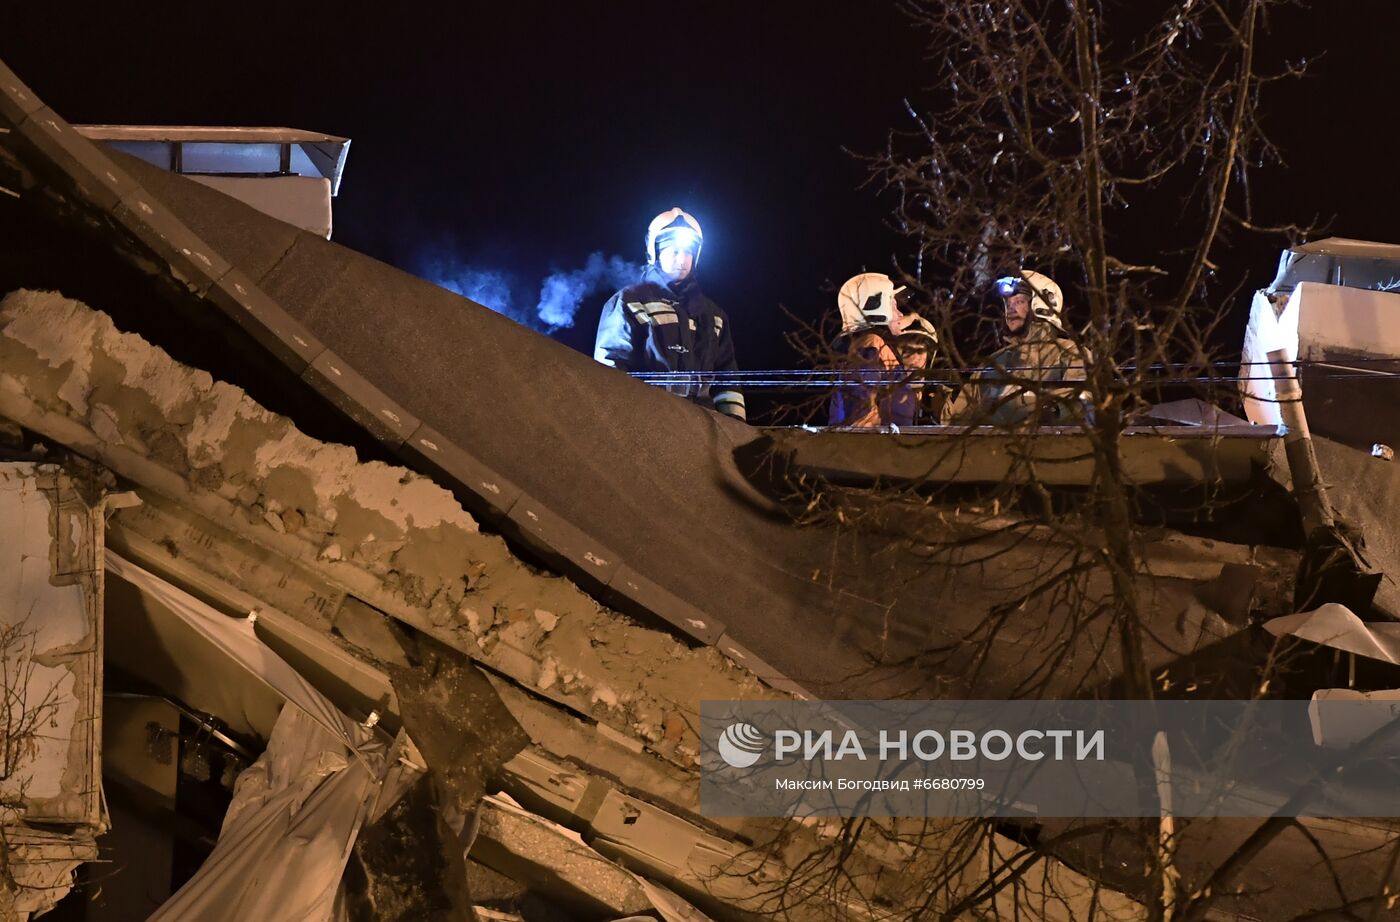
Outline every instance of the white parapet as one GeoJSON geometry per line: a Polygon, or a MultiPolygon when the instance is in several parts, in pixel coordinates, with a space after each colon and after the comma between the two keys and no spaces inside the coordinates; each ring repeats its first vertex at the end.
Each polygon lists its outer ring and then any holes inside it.
{"type": "Polygon", "coordinates": [[[1400,293],[1346,287],[1313,282],[1300,282],[1280,308],[1264,290],[1255,293],[1243,345],[1241,383],[1247,417],[1257,424],[1279,425],[1282,421],[1266,353],[1283,348],[1291,360],[1317,362],[1368,359],[1393,359],[1400,363],[1400,293]]]}

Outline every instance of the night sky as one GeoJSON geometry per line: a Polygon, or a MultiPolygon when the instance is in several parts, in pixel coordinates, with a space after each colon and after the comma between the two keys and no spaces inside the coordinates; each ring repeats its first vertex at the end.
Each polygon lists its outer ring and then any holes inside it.
{"type": "MultiPolygon", "coordinates": [[[[834,284],[863,269],[885,270],[906,247],[886,225],[890,202],[862,185],[867,170],[847,151],[877,152],[890,129],[908,127],[901,98],[918,98],[934,80],[918,35],[892,3],[739,3],[517,2],[496,4],[413,5],[390,12],[385,5],[138,4],[103,5],[31,4],[5,12],[0,55],[55,110],[74,123],[283,125],[349,136],[353,142],[335,212],[335,240],[414,272],[430,254],[506,277],[528,301],[550,271],[580,267],[593,251],[640,261],[645,224],[656,213],[678,203],[700,217],[707,235],[699,276],[707,290],[732,316],[743,367],[791,367],[798,361],[783,343],[784,307],[805,318],[832,309],[834,284]]],[[[1335,234],[1400,242],[1400,148],[1393,124],[1400,90],[1400,0],[1321,0],[1277,17],[1264,57],[1320,56],[1304,81],[1279,84],[1265,96],[1266,124],[1290,163],[1258,174],[1253,192],[1263,219],[1303,223],[1322,218],[1335,234]]],[[[1278,244],[1259,242],[1223,259],[1221,289],[1248,274],[1251,288],[1270,279],[1278,244]]],[[[588,351],[605,290],[586,299],[573,326],[555,337],[588,351]]]]}

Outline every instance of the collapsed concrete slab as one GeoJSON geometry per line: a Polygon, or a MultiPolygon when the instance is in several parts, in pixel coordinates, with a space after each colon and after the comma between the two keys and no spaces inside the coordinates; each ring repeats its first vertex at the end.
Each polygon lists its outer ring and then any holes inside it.
{"type": "Polygon", "coordinates": [[[470,851],[473,859],[529,886],[543,891],[581,915],[597,918],[612,918],[639,913],[651,908],[650,902],[632,874],[590,848],[577,834],[521,809],[508,799],[494,796],[483,802],[478,835],[470,851]]]}
{"type": "MultiPolygon", "coordinates": [[[[693,731],[669,738],[663,728],[678,704],[703,697],[762,697],[765,690],[710,649],[696,649],[610,613],[567,580],[538,573],[512,556],[501,538],[484,534],[451,494],[420,475],[377,462],[359,464],[352,449],[317,442],[249,400],[240,390],[179,364],[134,336],[119,333],[105,316],[54,294],[22,292],[6,296],[0,314],[0,413],[96,459],[132,482],[310,570],[344,596],[353,596],[486,663],[520,683],[684,762],[699,752],[693,731]]],[[[308,620],[321,622],[340,599],[315,599],[302,606],[308,620]]],[[[117,519],[138,519],[145,513],[131,509],[117,519]]]]}
{"type": "MultiPolygon", "coordinates": [[[[699,697],[753,697],[770,693],[710,648],[698,650],[601,608],[564,580],[531,570],[511,556],[498,538],[481,534],[451,496],[419,476],[380,464],[361,465],[349,450],[315,442],[207,375],[180,366],[138,339],[117,333],[102,316],[53,294],[20,293],[0,306],[0,412],[40,434],[102,462],[135,485],[145,502],[116,512],[108,523],[117,545],[181,578],[203,595],[246,607],[313,666],[327,654],[308,657],[295,628],[334,634],[393,672],[405,669],[404,651],[385,652],[394,634],[372,620],[382,611],[509,677],[520,713],[534,716],[530,723],[543,740],[582,762],[595,761],[626,786],[695,813],[695,708],[699,697]],[[557,731],[560,721],[575,723],[577,743],[557,731]],[[350,550],[341,554],[325,552],[339,540],[350,550]]],[[[382,682],[352,677],[350,690],[368,702],[382,682]]],[[[265,731],[267,721],[254,718],[245,732],[265,731]]]]}
{"type": "Polygon", "coordinates": [[[400,641],[384,614],[494,669],[497,691],[535,742],[537,756],[505,771],[509,789],[528,799],[571,773],[587,798],[553,807],[536,795],[537,807],[582,831],[607,855],[650,870],[673,885],[731,906],[763,907],[751,894],[754,873],[771,882],[782,880],[786,865],[826,846],[819,834],[753,861],[750,843],[766,841],[762,824],[711,820],[697,827],[695,708],[700,697],[755,697],[774,694],[710,648],[697,649],[601,608],[564,580],[534,571],[511,556],[498,538],[482,534],[451,496],[417,475],[376,463],[360,464],[349,450],[316,442],[208,375],[181,366],[135,337],[118,333],[103,316],[53,294],[19,293],[0,302],[0,414],[110,467],[133,485],[144,502],[114,512],[107,526],[116,546],[232,612],[255,613],[265,635],[311,675],[338,678],[338,698],[365,712],[378,704],[394,722],[403,706],[383,672],[336,653],[335,641],[392,673],[415,669],[423,654],[400,641]],[[735,860],[754,866],[735,876],[735,860]]]}

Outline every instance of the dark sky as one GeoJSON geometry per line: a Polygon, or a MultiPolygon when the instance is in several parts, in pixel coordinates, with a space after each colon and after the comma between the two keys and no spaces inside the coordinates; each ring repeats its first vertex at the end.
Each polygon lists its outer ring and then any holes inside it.
{"type": "MultiPolygon", "coordinates": [[[[791,366],[779,304],[808,317],[830,307],[832,284],[864,269],[886,269],[901,243],[885,224],[889,203],[861,186],[866,169],[842,149],[877,151],[890,127],[905,127],[901,97],[919,94],[932,79],[917,36],[892,3],[820,2],[516,2],[493,4],[412,4],[390,12],[384,4],[94,4],[32,3],[6,12],[0,56],[70,122],[285,125],[350,136],[353,142],[336,214],[335,240],[411,270],[429,248],[448,252],[465,264],[507,272],[528,289],[551,270],[578,267],[594,250],[641,260],[641,235],[651,215],[679,203],[700,217],[707,233],[701,276],[706,289],[733,316],[743,366],[791,366]]],[[[1267,120],[1290,165],[1259,176],[1254,195],[1270,219],[1305,222],[1320,216],[1339,234],[1400,242],[1400,157],[1393,120],[1400,79],[1394,48],[1400,36],[1400,0],[1316,0],[1313,9],[1289,10],[1275,21],[1270,56],[1322,55],[1307,79],[1276,88],[1265,99],[1267,120]]],[[[1261,284],[1270,278],[1275,244],[1242,250],[1225,268],[1261,284]]],[[[572,345],[589,348],[603,291],[580,309],[576,328],[555,334],[572,345]]]]}

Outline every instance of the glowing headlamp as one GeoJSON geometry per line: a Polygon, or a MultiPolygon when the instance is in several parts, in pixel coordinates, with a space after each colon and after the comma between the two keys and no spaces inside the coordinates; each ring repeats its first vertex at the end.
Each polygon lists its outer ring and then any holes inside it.
{"type": "Polygon", "coordinates": [[[669,246],[685,251],[693,251],[698,249],[699,237],[693,230],[685,227],[668,228],[657,240],[657,253],[669,246]]]}
{"type": "Polygon", "coordinates": [[[1024,280],[1014,277],[1009,276],[997,279],[994,284],[997,295],[1003,298],[1008,298],[1020,291],[1024,292],[1024,280]]]}

